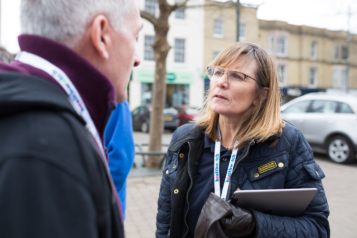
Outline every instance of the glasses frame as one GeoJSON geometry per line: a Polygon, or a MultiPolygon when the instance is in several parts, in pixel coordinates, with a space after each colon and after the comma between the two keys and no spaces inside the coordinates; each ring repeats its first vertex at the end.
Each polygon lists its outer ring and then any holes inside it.
{"type": "MultiPolygon", "coordinates": [[[[215,68],[222,69],[223,73],[223,74],[227,74],[227,81],[229,81],[228,72],[231,71],[235,71],[240,73],[244,75],[243,83],[246,79],[246,78],[250,78],[257,82],[259,84],[263,86],[264,88],[264,85],[262,84],[256,79],[238,70],[226,68],[222,68],[215,66],[207,66],[207,71],[208,77],[211,81],[210,75],[209,77],[208,71],[210,68],[217,69],[215,68]]],[[[221,78],[223,76],[222,74],[221,78]]]]}

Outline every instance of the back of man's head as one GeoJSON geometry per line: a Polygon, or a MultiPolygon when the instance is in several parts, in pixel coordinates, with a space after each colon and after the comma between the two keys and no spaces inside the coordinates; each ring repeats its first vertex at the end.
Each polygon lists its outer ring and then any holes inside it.
{"type": "Polygon", "coordinates": [[[74,48],[82,38],[87,26],[97,14],[104,14],[109,20],[112,26],[116,31],[120,31],[124,24],[125,18],[133,6],[132,1],[124,0],[21,0],[21,29],[23,34],[29,34],[41,36],[48,38],[63,44],[70,48],[74,48]]]}

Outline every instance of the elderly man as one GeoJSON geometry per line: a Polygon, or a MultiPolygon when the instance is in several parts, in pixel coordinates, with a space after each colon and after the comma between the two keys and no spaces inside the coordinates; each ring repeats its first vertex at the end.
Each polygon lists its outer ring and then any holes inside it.
{"type": "Polygon", "coordinates": [[[23,237],[63,237],[67,238],[124,237],[123,227],[119,201],[107,168],[106,152],[103,146],[103,134],[109,116],[116,103],[124,101],[132,67],[140,64],[135,47],[142,24],[136,0],[108,0],[104,1],[92,0],[21,0],[21,19],[22,33],[19,37],[20,52],[12,64],[0,64],[0,233],[0,237],[18,238],[23,237]]]}

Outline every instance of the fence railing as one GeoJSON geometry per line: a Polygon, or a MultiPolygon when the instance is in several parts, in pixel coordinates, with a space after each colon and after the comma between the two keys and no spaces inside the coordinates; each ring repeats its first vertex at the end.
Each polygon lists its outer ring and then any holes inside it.
{"type": "MultiPolygon", "coordinates": [[[[163,165],[165,160],[166,152],[167,151],[146,151],[142,148],[150,145],[146,143],[138,143],[134,145],[139,149],[136,151],[136,155],[141,155],[142,157],[142,162],[141,166],[144,167],[146,167],[146,163],[147,161],[146,156],[152,155],[155,156],[163,156],[160,162],[160,167],[161,169],[163,165]]],[[[163,144],[161,145],[167,147],[170,145],[168,144],[163,144]]],[[[136,167],[135,161],[133,166],[136,167]]]]}

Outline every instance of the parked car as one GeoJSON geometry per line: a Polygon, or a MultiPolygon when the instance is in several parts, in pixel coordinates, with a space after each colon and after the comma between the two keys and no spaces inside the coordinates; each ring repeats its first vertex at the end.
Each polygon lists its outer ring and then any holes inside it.
{"type": "Polygon", "coordinates": [[[330,159],[337,163],[351,163],[356,159],[357,143],[357,96],[348,94],[311,93],[295,99],[281,106],[282,118],[296,126],[303,134],[315,152],[327,153],[330,159]]]}
{"type": "MultiPolygon", "coordinates": [[[[133,127],[134,130],[139,130],[145,133],[149,132],[150,124],[150,113],[152,109],[151,106],[145,105],[136,108],[132,111],[132,115],[133,127]]],[[[177,128],[179,121],[178,117],[178,113],[176,109],[171,107],[172,108],[166,108],[163,110],[164,122],[164,128],[173,131],[177,128]]]]}
{"type": "Polygon", "coordinates": [[[179,106],[175,106],[174,108],[178,111],[179,127],[180,126],[186,123],[194,120],[200,113],[199,111],[194,108],[183,105],[179,106]]]}

